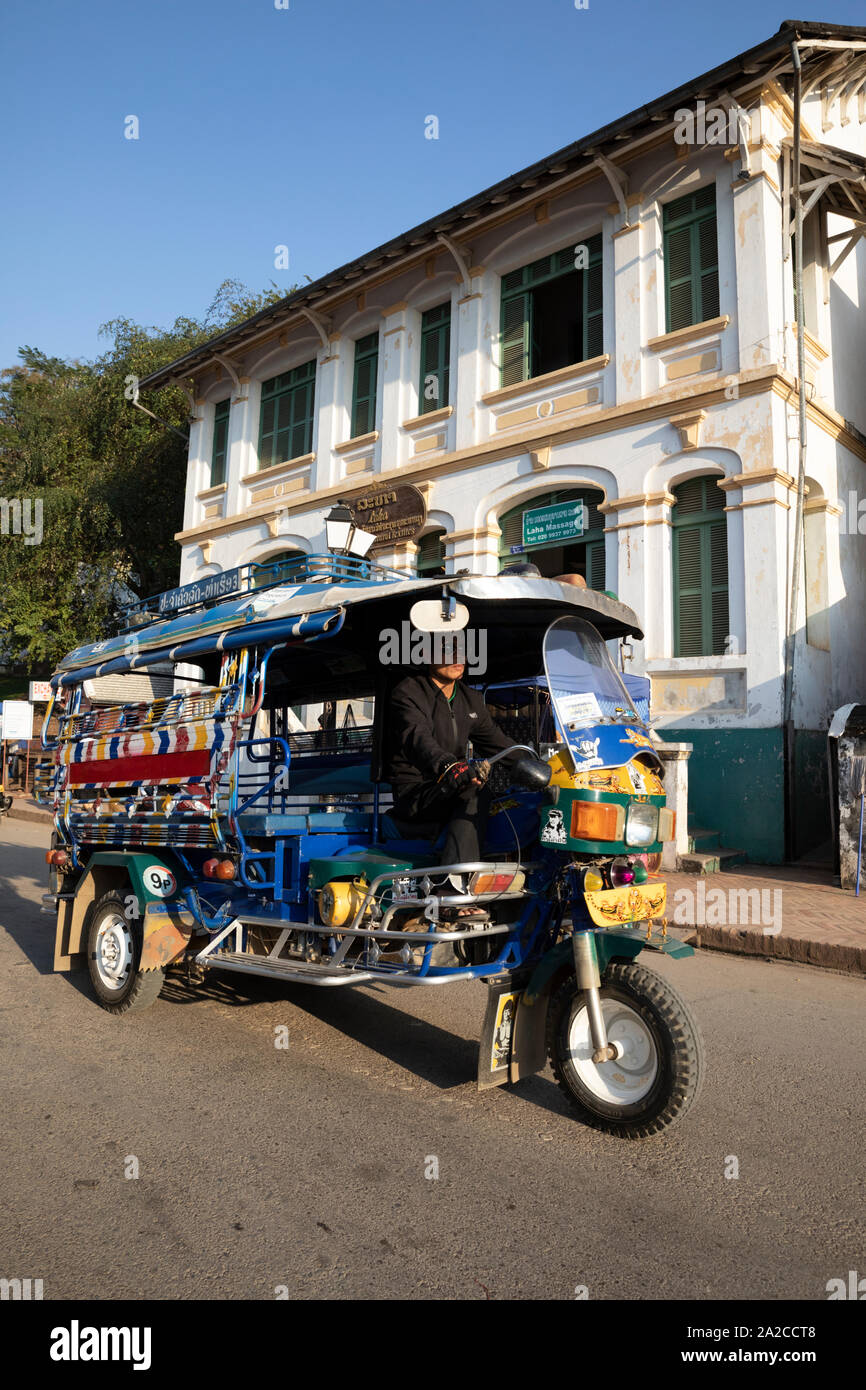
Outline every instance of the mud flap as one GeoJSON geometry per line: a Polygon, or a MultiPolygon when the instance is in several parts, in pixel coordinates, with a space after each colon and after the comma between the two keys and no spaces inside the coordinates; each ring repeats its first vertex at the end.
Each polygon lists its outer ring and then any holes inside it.
{"type": "Polygon", "coordinates": [[[165,967],[182,955],[188,944],[194,924],[193,914],[172,905],[152,902],[148,904],[144,914],[142,951],[139,967],[142,971],[165,967]]]}
{"type": "Polygon", "coordinates": [[[488,981],[488,998],[480,1040],[477,1085],[482,1090],[518,1080],[541,1070],[545,1064],[545,1027],[548,995],[537,998],[531,1006],[524,1003],[524,994],[527,978],[524,972],[520,977],[512,976],[488,981]]]}

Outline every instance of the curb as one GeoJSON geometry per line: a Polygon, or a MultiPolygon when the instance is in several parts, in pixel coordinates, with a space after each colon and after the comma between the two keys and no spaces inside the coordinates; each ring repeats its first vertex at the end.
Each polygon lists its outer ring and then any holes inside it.
{"type": "Polygon", "coordinates": [[[53,824],[53,818],[51,813],[38,810],[21,807],[17,807],[13,801],[13,805],[8,814],[9,818],[42,824],[49,826],[53,824]]]}
{"type": "Polygon", "coordinates": [[[852,974],[866,975],[866,947],[785,935],[771,936],[743,928],[725,928],[702,925],[688,929],[692,933],[685,937],[689,944],[702,948],[821,967],[852,974]]]}

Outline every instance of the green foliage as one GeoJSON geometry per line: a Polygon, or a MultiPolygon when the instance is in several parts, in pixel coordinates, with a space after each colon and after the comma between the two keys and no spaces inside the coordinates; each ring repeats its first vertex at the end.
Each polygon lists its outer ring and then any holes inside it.
{"type": "MultiPolygon", "coordinates": [[[[286,296],[274,283],[256,295],[239,282],[228,279],[221,284],[203,321],[179,317],[169,329],[148,328],[120,317],[104,325],[99,332],[110,341],[107,350],[93,362],[65,361],[28,346],[19,349],[20,363],[0,373],[0,499],[27,499],[42,506],[42,541],[26,545],[24,534],[0,534],[0,661],[26,662],[32,675],[48,675],[69,649],[104,637],[130,594],[147,595],[178,583],[179,550],[173,536],[182,526],[187,454],[182,437],[134,408],[125,394],[129,376],[141,379],[286,296]]],[[[188,399],[179,388],[166,388],[148,406],[183,435],[188,433],[188,399]]]]}

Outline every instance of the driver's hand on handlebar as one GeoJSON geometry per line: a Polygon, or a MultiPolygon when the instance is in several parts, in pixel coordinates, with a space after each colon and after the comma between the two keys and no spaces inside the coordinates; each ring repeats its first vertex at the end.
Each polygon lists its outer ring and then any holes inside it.
{"type": "Polygon", "coordinates": [[[451,792],[460,791],[470,785],[483,785],[477,775],[477,770],[475,765],[464,760],[450,764],[440,779],[441,783],[445,789],[451,792]]]}
{"type": "Polygon", "coordinates": [[[477,760],[472,765],[474,771],[475,779],[478,785],[482,786],[486,783],[490,773],[490,763],[486,760],[477,760]]]}

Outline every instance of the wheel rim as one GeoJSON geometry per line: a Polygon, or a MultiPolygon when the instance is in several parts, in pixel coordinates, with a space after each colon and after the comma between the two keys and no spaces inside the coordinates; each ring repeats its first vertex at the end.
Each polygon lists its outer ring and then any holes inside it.
{"type": "Polygon", "coordinates": [[[126,983],[133,965],[133,943],[129,922],[119,913],[112,913],[103,920],[98,928],[95,950],[95,965],[100,981],[107,989],[119,991],[126,983]]]}
{"type": "Polygon", "coordinates": [[[659,1073],[660,1057],[654,1036],[640,1015],[628,1005],[617,999],[601,998],[601,1006],[609,1042],[617,1044],[620,1054],[615,1060],[597,1064],[592,1061],[593,1048],[588,1011],[584,1004],[579,1007],[571,1022],[568,1038],[568,1054],[581,1083],[598,1099],[613,1104],[634,1104],[644,1099],[651,1090],[659,1073]]]}

